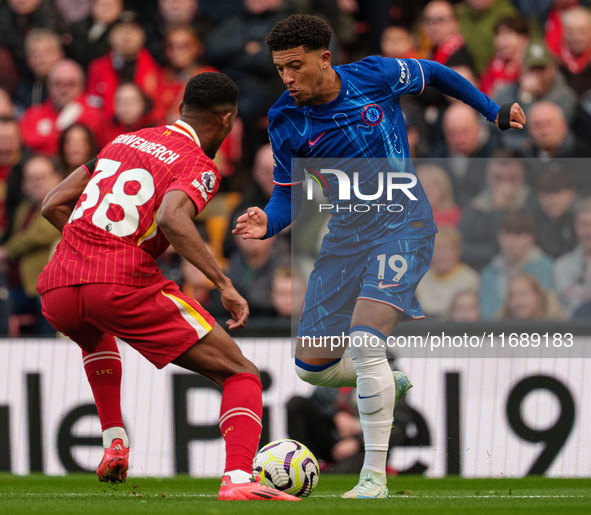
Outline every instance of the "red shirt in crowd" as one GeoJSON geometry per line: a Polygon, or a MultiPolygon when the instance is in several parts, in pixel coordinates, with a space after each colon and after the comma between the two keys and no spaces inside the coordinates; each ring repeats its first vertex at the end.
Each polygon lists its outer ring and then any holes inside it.
{"type": "Polygon", "coordinates": [[[102,110],[92,105],[87,95],[83,95],[60,110],[56,110],[50,98],[40,105],[26,109],[19,123],[24,144],[36,153],[51,157],[58,153],[59,139],[62,132],[74,123],[80,123],[89,127],[101,145],[106,143],[105,126],[105,118],[102,110]]]}
{"type": "MultiPolygon", "coordinates": [[[[114,98],[116,90],[120,83],[120,77],[113,64],[113,54],[109,53],[92,61],[89,66],[87,81],[88,87],[87,92],[91,95],[98,97],[102,100],[105,115],[110,119],[114,112],[114,98]]],[[[162,71],[160,67],[152,57],[146,48],[142,48],[137,57],[133,81],[154,103],[154,108],[157,112],[158,116],[162,116],[162,109],[159,102],[161,77],[162,71]]]]}

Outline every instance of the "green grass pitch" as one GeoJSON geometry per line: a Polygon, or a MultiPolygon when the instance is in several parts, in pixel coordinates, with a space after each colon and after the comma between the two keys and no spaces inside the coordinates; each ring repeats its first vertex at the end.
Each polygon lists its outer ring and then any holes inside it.
{"type": "Polygon", "coordinates": [[[356,484],[356,476],[322,475],[317,488],[309,498],[297,503],[281,503],[265,501],[247,502],[220,502],[216,499],[219,479],[199,479],[182,476],[171,478],[129,478],[127,483],[116,485],[99,483],[93,474],[76,474],[63,477],[52,477],[40,475],[18,476],[0,473],[0,514],[74,514],[78,515],[105,514],[190,514],[194,515],[236,513],[242,514],[301,513],[341,514],[348,513],[443,514],[567,514],[591,513],[591,478],[563,479],[532,477],[509,479],[467,479],[455,477],[435,479],[413,476],[402,476],[389,479],[390,498],[386,500],[344,500],[339,495],[356,484]]]}

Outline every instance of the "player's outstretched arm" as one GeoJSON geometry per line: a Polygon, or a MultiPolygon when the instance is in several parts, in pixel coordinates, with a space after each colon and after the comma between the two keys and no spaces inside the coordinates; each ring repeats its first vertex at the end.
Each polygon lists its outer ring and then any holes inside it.
{"type": "Polygon", "coordinates": [[[90,179],[88,172],[85,168],[81,166],[74,171],[70,175],[48,193],[43,202],[41,210],[43,216],[53,225],[61,232],[69,219],[74,208],[80,196],[83,192],[90,179]]]}
{"type": "Polygon", "coordinates": [[[260,207],[250,207],[245,213],[238,217],[236,227],[232,230],[232,234],[241,235],[243,239],[261,239],[266,235],[268,218],[266,213],[260,207]]]}
{"type": "Polygon", "coordinates": [[[220,292],[223,305],[230,312],[232,319],[226,322],[229,329],[244,327],[249,315],[249,309],[246,300],[236,291],[231,281],[223,272],[209,251],[194,224],[193,219],[197,213],[195,205],[188,195],[180,190],[174,190],[166,193],[157,214],[156,221],[158,226],[178,253],[206,275],[220,292]]]}
{"type": "Polygon", "coordinates": [[[523,129],[526,121],[524,112],[517,103],[509,104],[500,107],[487,96],[476,88],[467,80],[456,72],[445,66],[431,60],[418,60],[424,76],[424,85],[434,87],[443,93],[458,99],[469,105],[478,111],[490,121],[496,124],[500,129],[505,130],[510,128],[523,129]]]}

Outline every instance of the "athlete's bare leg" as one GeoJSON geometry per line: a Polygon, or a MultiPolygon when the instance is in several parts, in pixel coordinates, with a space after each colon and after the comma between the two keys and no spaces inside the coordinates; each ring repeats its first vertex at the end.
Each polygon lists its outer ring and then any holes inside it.
{"type": "Polygon", "coordinates": [[[176,365],[200,374],[210,379],[219,385],[223,385],[226,380],[233,375],[241,373],[247,373],[259,376],[258,369],[252,362],[245,358],[237,344],[220,325],[216,323],[211,331],[204,337],[173,361],[176,365]]]}
{"type": "Polygon", "coordinates": [[[401,316],[401,312],[397,310],[390,305],[375,301],[366,299],[359,299],[356,303],[352,316],[351,327],[358,325],[364,325],[372,328],[387,336],[391,335],[401,316]]]}
{"type": "Polygon", "coordinates": [[[252,462],[258,447],[262,424],[262,388],[257,367],[244,357],[238,346],[230,336],[216,323],[210,332],[177,358],[173,363],[209,378],[223,388],[220,415],[220,431],[225,440],[226,452],[226,460],[224,478],[220,492],[220,499],[236,499],[243,495],[256,495],[259,485],[247,486],[252,478],[252,462]],[[245,484],[246,493],[236,491],[236,485],[245,484]]]}

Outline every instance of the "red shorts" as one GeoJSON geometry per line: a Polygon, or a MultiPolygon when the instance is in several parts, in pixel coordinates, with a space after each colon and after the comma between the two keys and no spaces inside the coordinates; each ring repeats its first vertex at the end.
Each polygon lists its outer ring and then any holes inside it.
{"type": "Polygon", "coordinates": [[[172,361],[211,331],[215,322],[214,318],[195,300],[183,294],[174,282],[167,281],[146,287],[137,287],[115,284],[89,284],[56,288],[48,291],[41,296],[43,313],[52,326],[74,341],[87,352],[92,352],[101,341],[105,333],[119,338],[133,347],[158,368],[162,368],[172,361]]]}

